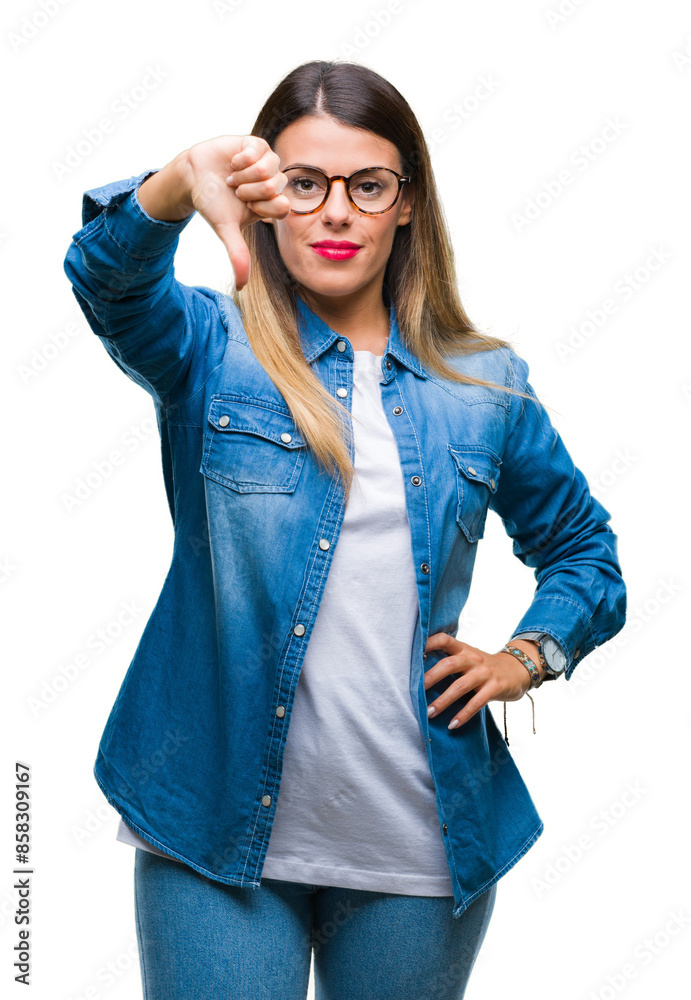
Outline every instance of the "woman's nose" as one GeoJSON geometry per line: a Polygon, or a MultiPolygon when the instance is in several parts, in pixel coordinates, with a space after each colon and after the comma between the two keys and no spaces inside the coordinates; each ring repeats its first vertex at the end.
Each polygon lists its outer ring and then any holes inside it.
{"type": "Polygon", "coordinates": [[[321,210],[321,212],[326,214],[330,219],[342,219],[348,216],[353,209],[347,195],[346,182],[342,180],[337,180],[332,182],[331,188],[328,196],[321,210]]]}

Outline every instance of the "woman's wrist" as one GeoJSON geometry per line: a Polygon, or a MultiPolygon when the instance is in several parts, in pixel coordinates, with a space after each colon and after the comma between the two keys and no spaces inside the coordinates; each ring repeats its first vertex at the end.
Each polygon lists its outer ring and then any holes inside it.
{"type": "Polygon", "coordinates": [[[137,197],[142,208],[153,219],[166,222],[179,222],[190,216],[195,210],[190,196],[187,151],[184,151],[159,170],[149,176],[137,189],[137,197]]]}
{"type": "Polygon", "coordinates": [[[527,654],[534,663],[538,671],[541,680],[544,678],[546,673],[541,663],[540,653],[538,644],[530,640],[522,639],[511,639],[510,644],[517,647],[527,654]]]}

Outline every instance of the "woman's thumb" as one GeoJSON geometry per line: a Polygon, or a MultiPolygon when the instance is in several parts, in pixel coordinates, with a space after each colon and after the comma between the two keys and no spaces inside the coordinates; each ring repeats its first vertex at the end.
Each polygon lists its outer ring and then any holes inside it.
{"type": "Polygon", "coordinates": [[[250,272],[250,253],[239,226],[236,222],[221,223],[217,225],[218,234],[225,246],[232,265],[235,278],[235,284],[238,291],[248,283],[250,272]]]}

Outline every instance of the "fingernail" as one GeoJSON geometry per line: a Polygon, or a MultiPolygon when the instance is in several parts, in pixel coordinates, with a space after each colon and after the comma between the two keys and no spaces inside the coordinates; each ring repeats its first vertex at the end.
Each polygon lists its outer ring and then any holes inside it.
{"type": "Polygon", "coordinates": [[[452,721],[447,728],[452,729],[456,728],[459,724],[459,720],[457,719],[452,720],[452,721]]]}
{"type": "Polygon", "coordinates": [[[437,709],[433,706],[429,706],[427,710],[427,714],[429,718],[430,717],[435,714],[436,710],[437,709]]]}
{"type": "Polygon", "coordinates": [[[232,184],[234,176],[233,173],[226,178],[226,183],[231,184],[232,184]]]}

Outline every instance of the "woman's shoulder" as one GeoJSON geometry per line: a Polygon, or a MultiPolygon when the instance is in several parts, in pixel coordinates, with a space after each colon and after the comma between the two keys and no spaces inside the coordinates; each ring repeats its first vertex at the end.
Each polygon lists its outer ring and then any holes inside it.
{"type": "Polygon", "coordinates": [[[462,353],[444,354],[444,361],[460,374],[489,381],[510,389],[524,390],[529,370],[528,362],[521,356],[513,346],[507,343],[496,346],[485,347],[485,342],[469,340],[467,344],[467,350],[462,353]]]}

